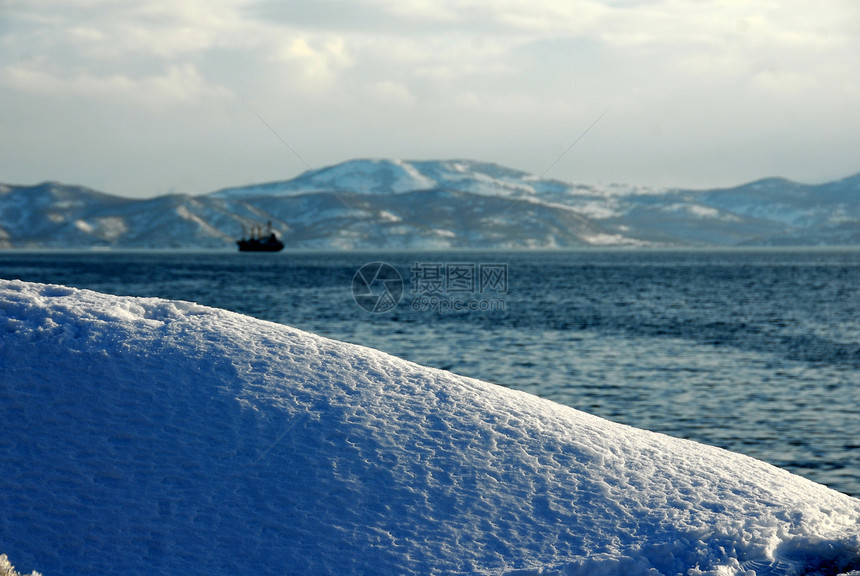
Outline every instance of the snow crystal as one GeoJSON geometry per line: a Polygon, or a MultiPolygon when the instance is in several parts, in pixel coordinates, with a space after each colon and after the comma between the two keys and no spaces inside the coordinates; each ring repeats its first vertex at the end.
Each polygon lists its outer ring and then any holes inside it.
{"type": "MultiPolygon", "coordinates": [[[[23,576],[18,572],[16,571],[6,555],[4,554],[0,554],[0,576],[23,576]]],[[[40,576],[42,575],[35,571],[29,576],[40,576]]]]}
{"type": "Polygon", "coordinates": [[[860,502],[762,462],[715,448],[617,424],[530,395],[409,363],[374,350],[332,341],[284,326],[183,302],[111,296],[63,287],[0,280],[0,417],[5,425],[0,440],[0,551],[51,576],[103,574],[559,574],[690,575],[844,573],[860,568],[860,502]]]}

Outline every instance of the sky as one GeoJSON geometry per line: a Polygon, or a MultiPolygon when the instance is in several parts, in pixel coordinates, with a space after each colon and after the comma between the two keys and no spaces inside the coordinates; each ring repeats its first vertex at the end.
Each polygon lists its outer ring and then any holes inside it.
{"type": "Polygon", "coordinates": [[[860,173],[860,4],[853,0],[794,1],[675,0],[0,0],[0,183],[33,184],[47,180],[83,185],[120,196],[143,198],[170,193],[204,194],[224,187],[288,179],[306,171],[357,158],[468,159],[490,162],[565,181],[701,188],[736,185],[762,177],[781,176],[812,184],[860,173]]]}

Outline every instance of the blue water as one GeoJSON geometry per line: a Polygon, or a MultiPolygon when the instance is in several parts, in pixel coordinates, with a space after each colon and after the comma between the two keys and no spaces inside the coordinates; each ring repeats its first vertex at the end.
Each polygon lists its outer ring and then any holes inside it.
{"type": "Polygon", "coordinates": [[[417,362],[525,390],[615,421],[743,452],[855,496],[860,491],[860,250],[614,251],[487,253],[303,253],[251,254],[199,252],[0,252],[0,277],[63,284],[117,294],[181,299],[228,309],[386,351],[417,362]],[[375,284],[355,275],[363,265],[374,262],[388,263],[396,273],[375,284]],[[391,310],[373,314],[358,306],[385,302],[386,294],[400,299],[391,310]],[[482,287],[481,270],[507,273],[488,277],[482,287]],[[445,307],[476,308],[456,312],[445,307]]]}

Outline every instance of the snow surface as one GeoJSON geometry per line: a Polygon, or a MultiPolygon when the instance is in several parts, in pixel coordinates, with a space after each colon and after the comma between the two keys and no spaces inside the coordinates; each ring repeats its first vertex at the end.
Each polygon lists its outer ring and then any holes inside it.
{"type": "Polygon", "coordinates": [[[374,350],[324,339],[292,328],[186,302],[111,296],[65,287],[0,280],[0,465],[0,549],[20,566],[54,576],[105,574],[399,574],[622,575],[837,574],[860,568],[860,501],[761,462],[724,450],[620,425],[523,393],[406,362],[374,350]]]}

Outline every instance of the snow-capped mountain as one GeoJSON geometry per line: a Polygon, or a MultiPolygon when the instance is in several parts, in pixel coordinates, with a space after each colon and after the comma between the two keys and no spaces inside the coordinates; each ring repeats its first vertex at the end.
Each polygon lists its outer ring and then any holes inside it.
{"type": "Polygon", "coordinates": [[[214,192],[213,196],[225,198],[247,197],[261,195],[287,196],[319,191],[352,192],[358,194],[395,194],[413,191],[444,188],[490,196],[527,197],[549,192],[556,187],[565,188],[567,184],[550,180],[542,180],[528,173],[493,164],[466,160],[434,161],[411,161],[380,159],[351,160],[332,166],[306,172],[292,180],[237,188],[229,188],[214,192]]]}
{"type": "Polygon", "coordinates": [[[561,182],[490,163],[461,160],[440,161],[354,160],[304,173],[290,180],[230,188],[199,196],[177,194],[142,200],[122,198],[81,187],[50,183],[33,186],[0,185],[0,247],[230,248],[243,231],[268,221],[290,249],[560,248],[599,245],[640,246],[831,245],[860,244],[860,174],[827,184],[807,185],[773,177],[728,189],[690,190],[613,184],[597,186],[561,182]]]}

